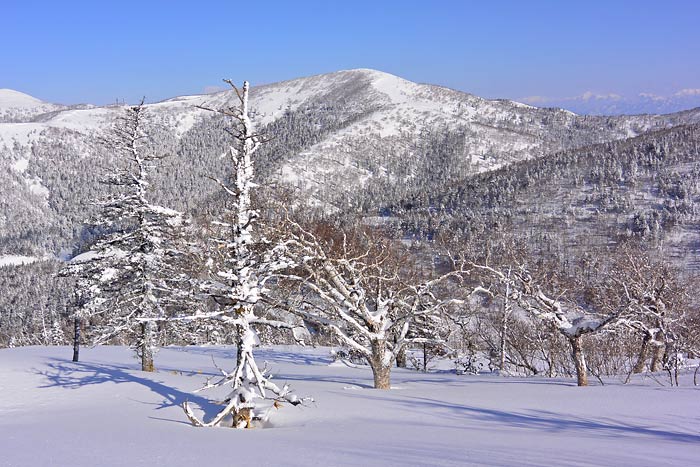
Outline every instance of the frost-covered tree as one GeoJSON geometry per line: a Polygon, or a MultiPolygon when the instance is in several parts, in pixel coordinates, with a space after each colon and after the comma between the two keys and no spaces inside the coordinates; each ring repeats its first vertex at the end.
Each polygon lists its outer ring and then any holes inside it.
{"type": "Polygon", "coordinates": [[[448,342],[451,331],[450,322],[440,313],[432,313],[430,314],[423,314],[416,316],[407,336],[412,346],[417,346],[420,350],[420,358],[412,354],[409,358],[413,367],[427,373],[431,361],[438,357],[445,356],[452,353],[452,349],[448,346],[448,342]]]}
{"type": "MultiPolygon", "coordinates": [[[[509,291],[509,298],[515,302],[519,308],[536,318],[550,325],[569,342],[572,359],[576,373],[578,386],[588,386],[588,370],[583,345],[583,336],[599,332],[617,322],[632,309],[629,300],[606,304],[593,311],[589,311],[574,300],[566,300],[560,296],[553,298],[552,292],[545,293],[542,289],[544,285],[523,265],[514,266],[504,270],[484,265],[473,265],[475,269],[480,270],[485,273],[487,280],[494,280],[509,291]]],[[[488,294],[489,288],[478,288],[488,294]]]]}
{"type": "Polygon", "coordinates": [[[91,341],[96,344],[106,342],[118,336],[127,336],[140,358],[143,371],[154,371],[155,335],[157,323],[168,318],[181,303],[187,289],[180,286],[189,281],[180,271],[179,263],[183,254],[176,246],[183,221],[180,212],[150,203],[150,179],[156,163],[162,157],[154,154],[148,147],[145,108],[142,103],[126,109],[125,115],[120,117],[112,133],[104,137],[104,144],[113,151],[115,164],[114,171],[103,180],[111,193],[99,203],[99,211],[93,222],[93,229],[102,233],[89,248],[89,252],[79,255],[66,265],[64,273],[77,278],[79,310],[75,313],[77,318],[96,317],[91,341]]]}
{"type": "Polygon", "coordinates": [[[371,367],[374,378],[374,388],[389,389],[391,369],[398,355],[411,342],[421,343],[431,341],[430,337],[409,333],[418,321],[424,321],[446,307],[460,301],[437,293],[437,289],[449,279],[460,280],[465,270],[457,268],[435,278],[416,282],[404,280],[405,266],[393,243],[376,233],[358,228],[349,233],[328,225],[318,225],[315,229],[305,228],[295,221],[288,221],[285,229],[290,239],[286,244],[290,255],[295,259],[296,267],[279,275],[287,287],[284,296],[278,297],[276,304],[302,319],[328,331],[343,345],[363,356],[371,367]]]}
{"type": "MultiPolygon", "coordinates": [[[[73,326],[73,355],[72,360],[76,363],[79,359],[81,342],[84,338],[82,334],[83,324],[94,320],[102,325],[104,318],[109,312],[104,307],[108,300],[103,290],[102,279],[102,269],[106,265],[98,259],[98,251],[87,251],[74,257],[64,265],[58,272],[59,277],[73,278],[72,288],[73,294],[70,306],[71,311],[70,316],[73,326]]],[[[99,325],[94,329],[97,333],[101,332],[99,325]]],[[[96,334],[89,337],[92,338],[98,336],[96,334]]]]}
{"type": "Polygon", "coordinates": [[[632,312],[620,320],[620,324],[641,337],[641,342],[632,372],[639,373],[648,367],[652,372],[664,369],[668,371],[674,384],[678,385],[678,372],[680,364],[686,355],[698,353],[698,329],[693,327],[693,317],[698,315],[697,309],[692,302],[689,291],[693,289],[693,283],[688,279],[683,277],[672,265],[633,245],[625,245],[614,255],[606,300],[622,301],[630,304],[632,312]]]}
{"type": "Polygon", "coordinates": [[[245,81],[240,91],[232,82],[226,80],[238,97],[239,105],[225,109],[215,111],[232,119],[236,128],[228,130],[234,141],[226,154],[232,167],[232,172],[229,180],[213,179],[227,196],[227,206],[220,219],[214,223],[219,228],[211,239],[213,244],[207,263],[212,276],[202,282],[201,289],[204,295],[212,299],[218,307],[213,311],[199,313],[191,319],[204,320],[217,320],[236,328],[237,359],[236,366],[232,372],[222,371],[222,377],[216,383],[208,382],[202,389],[231,385],[232,389],[225,400],[225,406],[210,422],[205,422],[196,417],[186,401],[183,405],[186,415],[195,426],[216,426],[230,414],[233,418],[232,426],[238,428],[248,428],[252,419],[262,416],[257,405],[257,399],[272,399],[275,404],[286,402],[297,405],[303,402],[286,385],[280,387],[273,383],[264,370],[259,368],[252,352],[261,343],[254,326],[263,325],[292,329],[293,325],[284,321],[264,319],[256,315],[256,306],[261,299],[265,284],[275,270],[288,265],[279,248],[272,248],[254,229],[259,216],[251,203],[251,191],[254,187],[254,163],[252,157],[265,141],[261,135],[254,133],[249,114],[249,83],[245,81]]]}

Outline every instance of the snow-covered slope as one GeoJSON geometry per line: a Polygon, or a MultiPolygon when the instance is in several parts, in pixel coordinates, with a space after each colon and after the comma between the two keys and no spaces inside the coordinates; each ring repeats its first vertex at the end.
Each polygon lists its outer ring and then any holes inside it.
{"type": "Polygon", "coordinates": [[[278,381],[289,383],[297,393],[316,399],[304,407],[285,406],[271,414],[270,424],[242,432],[227,428],[194,428],[188,423],[179,404],[187,400],[207,419],[220,408],[206,397],[222,397],[227,391],[216,394],[193,393],[216,371],[211,359],[224,368],[236,360],[232,349],[217,347],[165,348],[157,356],[158,373],[141,373],[130,349],[119,347],[83,348],[79,364],[70,362],[71,349],[64,347],[25,347],[0,350],[0,466],[187,466],[198,465],[375,466],[561,465],[572,466],[696,466],[700,451],[696,409],[700,389],[692,386],[692,375],[684,375],[680,387],[662,387],[652,378],[639,379],[626,386],[612,379],[607,385],[580,388],[567,379],[508,378],[489,375],[457,376],[453,372],[425,373],[396,369],[393,373],[393,389],[388,391],[369,389],[373,380],[368,367],[352,368],[329,361],[327,348],[265,348],[256,353],[259,359],[268,361],[278,381]]]}
{"type": "Polygon", "coordinates": [[[330,190],[344,197],[351,190],[364,187],[380,178],[393,179],[393,183],[405,183],[411,180],[400,180],[391,170],[397,159],[422,158],[421,147],[427,136],[451,132],[463,134],[462,169],[465,173],[489,171],[518,160],[534,157],[550,151],[636,136],[647,131],[683,123],[700,121],[700,112],[665,116],[597,117],[582,117],[561,109],[540,109],[508,100],[490,100],[438,86],[417,84],[377,70],[357,69],[306,78],[264,87],[258,96],[264,96],[268,102],[253,101],[263,110],[259,121],[266,122],[277,117],[285,107],[294,110],[304,105],[320,107],[330,102],[350,111],[354,117],[312,146],[289,157],[279,170],[284,181],[302,188],[319,202],[328,202],[330,190]]]}
{"type": "MultiPolygon", "coordinates": [[[[517,151],[538,146],[541,141],[535,135],[527,134],[531,130],[551,124],[568,127],[585,118],[560,109],[542,109],[506,100],[487,100],[465,93],[437,86],[417,84],[387,73],[369,69],[356,69],[292,80],[252,88],[251,106],[257,126],[263,126],[276,120],[286,112],[295,110],[302,106],[327,102],[342,102],[366,114],[319,146],[318,150],[343,144],[344,140],[357,136],[373,136],[383,139],[395,136],[419,134],[427,128],[472,125],[482,130],[486,140],[514,126],[520,127],[520,139],[508,138],[504,141],[482,141],[472,150],[476,153],[483,153],[494,147],[501,151],[517,151]],[[548,117],[545,123],[539,115],[544,112],[548,117]]],[[[0,122],[26,122],[41,115],[40,123],[31,129],[52,128],[65,128],[85,132],[110,126],[119,109],[114,106],[98,108],[88,106],[78,109],[47,103],[23,93],[7,89],[0,89],[0,122]],[[9,120],[2,118],[3,113],[17,115],[9,120]]],[[[212,94],[183,96],[148,105],[157,120],[174,126],[173,130],[180,135],[190,129],[193,123],[207,113],[196,106],[204,105],[215,108],[236,103],[232,90],[212,94]]],[[[632,136],[674,119],[650,116],[617,118],[629,131],[613,135],[620,137],[632,136]]],[[[0,144],[15,141],[26,142],[28,130],[21,126],[3,125],[0,144]]],[[[697,115],[683,117],[698,119],[697,115]]]]}
{"type": "MultiPolygon", "coordinates": [[[[256,129],[268,133],[273,139],[258,167],[264,176],[293,185],[307,202],[329,209],[361,203],[367,189],[393,188],[416,183],[432,174],[452,173],[462,177],[560,149],[631,137],[650,130],[700,120],[700,112],[692,111],[663,116],[583,117],[558,109],[540,109],[504,100],[488,100],[442,87],[418,84],[376,70],[358,69],[320,75],[255,87],[251,91],[251,108],[256,129]],[[452,165],[430,158],[449,151],[452,165]]],[[[96,181],[112,156],[109,149],[99,145],[100,137],[123,111],[119,106],[67,108],[44,103],[29,96],[9,90],[0,91],[0,199],[0,238],[15,238],[27,244],[27,229],[60,226],[35,252],[36,244],[28,245],[24,252],[44,256],[68,246],[100,188],[96,181]]],[[[165,204],[174,203],[185,210],[206,197],[216,188],[203,177],[222,169],[218,157],[226,146],[226,136],[213,114],[197,106],[219,108],[237,104],[236,94],[230,90],[214,94],[183,96],[148,105],[154,144],[161,152],[176,156],[156,183],[165,204]]],[[[9,249],[0,242],[0,254],[21,254],[9,249]]]]}
{"type": "Polygon", "coordinates": [[[9,89],[0,89],[0,108],[4,109],[11,108],[27,108],[27,109],[40,107],[46,104],[44,102],[31,96],[30,95],[9,89]]]}
{"type": "MultiPolygon", "coordinates": [[[[255,123],[260,128],[301,107],[334,103],[353,109],[354,120],[299,156],[315,166],[315,158],[334,158],[340,153],[351,159],[357,156],[355,147],[360,139],[394,149],[407,147],[414,140],[427,131],[451,128],[468,128],[472,131],[467,157],[486,156],[479,170],[488,170],[502,165],[499,155],[517,153],[540,147],[551,136],[547,134],[565,128],[570,129],[588,119],[563,110],[553,109],[545,110],[506,100],[487,100],[468,94],[437,86],[417,84],[390,74],[368,69],[356,69],[298,79],[252,88],[251,105],[255,123]]],[[[0,123],[3,114],[16,116],[0,125],[0,147],[15,144],[28,145],[49,128],[66,129],[88,134],[109,128],[119,113],[119,107],[90,107],[77,109],[46,103],[20,92],[2,89],[0,93],[0,123]]],[[[217,108],[237,103],[231,90],[214,94],[183,96],[148,105],[157,123],[170,129],[178,137],[191,129],[194,123],[209,114],[197,106],[217,108]]],[[[652,128],[669,125],[680,117],[633,116],[614,119],[614,130],[601,128],[600,140],[635,136],[652,128]]],[[[700,121],[700,116],[686,113],[682,120],[700,121]]]]}
{"type": "Polygon", "coordinates": [[[51,112],[63,109],[65,106],[47,103],[33,97],[24,93],[9,89],[0,89],[0,122],[19,122],[28,121],[40,115],[51,112]]]}

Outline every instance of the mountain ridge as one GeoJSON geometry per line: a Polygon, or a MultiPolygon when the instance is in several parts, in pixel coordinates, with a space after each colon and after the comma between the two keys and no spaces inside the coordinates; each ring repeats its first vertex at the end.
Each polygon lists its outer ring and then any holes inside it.
{"type": "MultiPolygon", "coordinates": [[[[256,128],[275,137],[261,152],[257,165],[263,182],[283,183],[296,190],[300,202],[330,212],[357,209],[368,213],[396,203],[409,192],[408,184],[426,190],[435,188],[441,178],[454,181],[548,153],[637,136],[646,132],[700,121],[700,109],[662,116],[602,117],[580,116],[564,110],[537,108],[506,100],[490,100],[444,87],[410,82],[394,75],[370,69],[355,69],[267,84],[251,88],[251,114],[256,128]]],[[[79,241],[81,225],[90,214],[90,202],[99,196],[99,166],[108,167],[114,156],[99,144],[100,137],[123,111],[123,106],[42,107],[44,103],[35,108],[46,112],[20,114],[20,121],[0,122],[0,171],[6,174],[1,186],[0,254],[58,255],[79,241]]],[[[145,105],[151,117],[152,149],[173,156],[154,182],[159,201],[184,210],[192,209],[217,189],[207,182],[206,175],[226,176],[226,169],[219,157],[228,147],[223,121],[200,106],[218,108],[237,104],[237,98],[232,89],[211,94],[183,96],[145,105]]]]}
{"type": "Polygon", "coordinates": [[[10,89],[4,88],[0,90],[0,123],[19,122],[26,122],[43,114],[65,109],[65,106],[45,102],[28,94],[10,89]]]}
{"type": "MultiPolygon", "coordinates": [[[[684,89],[669,96],[641,93],[633,98],[612,94],[597,94],[589,91],[579,96],[562,98],[535,96],[516,98],[478,98],[485,100],[507,102],[517,106],[568,111],[580,115],[611,116],[624,115],[628,116],[641,115],[667,115],[700,108],[700,89],[684,89]],[[656,101],[657,107],[652,106],[656,101]],[[619,106],[625,104],[624,108],[619,106]]],[[[418,86],[426,85],[476,97],[473,93],[444,86],[427,83],[415,83],[387,72],[369,68],[355,68],[291,79],[254,86],[259,89],[292,83],[302,80],[310,80],[344,74],[361,74],[374,75],[379,78],[393,78],[418,86]]],[[[13,89],[5,88],[0,90],[0,110],[7,106],[8,96],[2,94],[15,94],[15,99],[21,96],[27,101],[64,108],[89,107],[113,107],[113,104],[101,106],[90,104],[66,105],[46,102],[26,93],[13,89]]],[[[195,98],[204,100],[209,96],[229,92],[224,90],[212,93],[181,95],[154,102],[152,104],[181,101],[195,98]]]]}

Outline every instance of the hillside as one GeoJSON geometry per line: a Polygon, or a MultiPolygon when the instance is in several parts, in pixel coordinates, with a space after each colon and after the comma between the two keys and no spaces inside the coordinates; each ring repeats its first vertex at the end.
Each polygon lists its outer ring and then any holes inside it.
{"type": "Polygon", "coordinates": [[[700,125],[688,125],[650,133],[636,138],[561,152],[514,164],[495,171],[455,183],[431,194],[411,197],[396,207],[408,231],[427,233],[439,230],[451,232],[454,236],[466,239],[490,230],[510,233],[542,251],[555,252],[566,259],[615,244],[624,239],[637,238],[663,250],[665,257],[691,272],[699,269],[697,237],[700,232],[700,219],[697,208],[700,201],[700,152],[700,125]],[[436,227],[435,217],[442,225],[436,227]],[[434,214],[439,205],[440,214],[434,214]]]}
{"type": "MultiPolygon", "coordinates": [[[[416,84],[382,72],[364,69],[344,71],[256,87],[251,92],[254,123],[273,139],[260,154],[257,165],[264,182],[283,183],[296,189],[302,204],[317,206],[326,212],[358,209],[372,215],[385,207],[401,201],[414,189],[432,190],[434,183],[442,184],[556,151],[631,137],[650,131],[700,120],[699,110],[661,116],[601,117],[579,116],[559,109],[540,109],[505,100],[489,100],[437,86],[416,84]]],[[[81,226],[91,212],[90,203],[100,195],[99,177],[110,167],[110,149],[99,144],[99,139],[121,113],[121,107],[53,108],[20,93],[4,92],[5,107],[19,109],[10,122],[0,123],[0,204],[0,255],[66,256],[81,238],[81,226]]],[[[188,211],[199,208],[217,189],[204,175],[226,176],[219,156],[227,146],[225,123],[197,105],[217,108],[235,102],[232,90],[215,94],[178,97],[149,105],[153,150],[171,156],[155,183],[158,201],[188,211]]]]}
{"type": "Polygon", "coordinates": [[[9,89],[0,89],[0,123],[15,122],[27,122],[49,113],[65,109],[67,107],[61,105],[46,103],[27,94],[9,89]]]}

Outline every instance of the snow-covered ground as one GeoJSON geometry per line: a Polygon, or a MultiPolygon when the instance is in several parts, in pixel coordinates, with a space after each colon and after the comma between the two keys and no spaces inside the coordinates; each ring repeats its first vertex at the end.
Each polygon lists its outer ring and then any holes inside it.
{"type": "Polygon", "coordinates": [[[288,465],[319,466],[358,465],[656,465],[692,466],[700,462],[700,392],[687,374],[680,388],[663,387],[649,377],[628,385],[617,383],[578,389],[572,381],[491,376],[459,376],[445,372],[425,374],[407,370],[395,370],[393,377],[394,390],[384,391],[370,389],[372,379],[369,370],[330,362],[328,349],[265,348],[258,351],[259,361],[269,361],[278,382],[289,382],[300,395],[311,395],[316,401],[303,407],[284,407],[272,415],[270,426],[247,430],[193,428],[178,405],[187,399],[208,418],[220,407],[211,404],[211,394],[192,394],[214,371],[212,355],[220,366],[230,367],[234,359],[231,348],[211,347],[166,348],[157,355],[158,373],[143,373],[129,349],[120,347],[83,348],[81,363],[71,363],[71,350],[66,347],[27,347],[0,350],[0,466],[99,466],[288,465]]]}
{"type": "Polygon", "coordinates": [[[0,255],[0,267],[9,266],[13,266],[33,263],[38,258],[33,257],[18,255],[0,255]]]}

